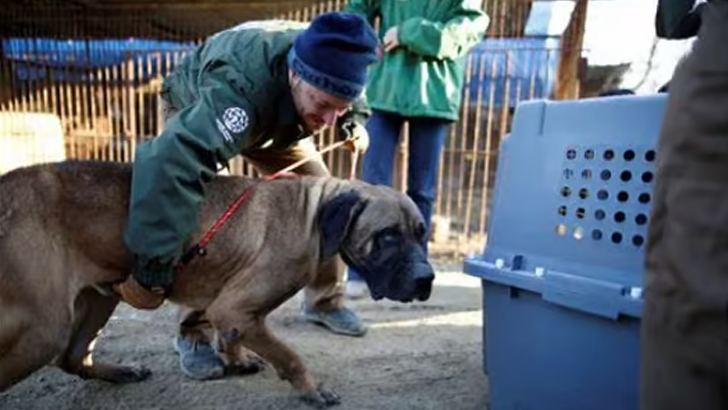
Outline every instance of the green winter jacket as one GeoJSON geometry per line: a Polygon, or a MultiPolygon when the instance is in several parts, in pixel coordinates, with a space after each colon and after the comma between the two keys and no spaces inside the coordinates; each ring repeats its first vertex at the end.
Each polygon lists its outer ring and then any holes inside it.
{"type": "Polygon", "coordinates": [[[398,26],[400,47],[386,54],[384,59],[370,68],[367,98],[370,108],[397,113],[404,116],[423,116],[458,120],[464,82],[466,55],[484,36],[490,20],[482,10],[482,0],[350,0],[346,10],[364,15],[373,26],[375,17],[381,16],[379,35],[381,41],[389,28],[398,26]]]}
{"type": "MultiPolygon", "coordinates": [[[[161,94],[178,112],[167,123],[161,135],[137,147],[135,155],[129,219],[124,238],[127,245],[138,261],[135,266],[148,266],[147,278],[170,274],[170,266],[181,254],[183,244],[197,227],[199,207],[205,193],[205,185],[232,158],[249,150],[264,147],[277,148],[286,147],[303,138],[310,136],[303,133],[290,90],[286,57],[295,37],[307,27],[308,23],[281,21],[247,22],[214,35],[179,63],[174,72],[165,79],[161,94]]],[[[361,98],[347,114],[339,119],[339,125],[351,120],[366,121],[369,113],[365,98],[361,98]]]]}

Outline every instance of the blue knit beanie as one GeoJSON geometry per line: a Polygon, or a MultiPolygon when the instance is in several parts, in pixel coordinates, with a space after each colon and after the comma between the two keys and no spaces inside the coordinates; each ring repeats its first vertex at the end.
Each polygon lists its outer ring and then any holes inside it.
{"type": "Polygon", "coordinates": [[[362,95],[366,82],[368,65],[376,61],[378,42],[375,32],[368,22],[356,14],[345,12],[331,12],[318,15],[304,32],[297,36],[288,55],[288,64],[290,69],[308,83],[323,91],[351,102],[362,95]]]}

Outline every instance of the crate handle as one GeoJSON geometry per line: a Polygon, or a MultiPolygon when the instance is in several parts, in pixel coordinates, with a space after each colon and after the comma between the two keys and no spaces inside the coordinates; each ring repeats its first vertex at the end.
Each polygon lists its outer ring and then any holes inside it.
{"type": "Polygon", "coordinates": [[[625,288],[622,284],[582,277],[553,271],[549,271],[543,277],[542,297],[545,301],[565,307],[589,313],[616,321],[623,312],[624,297],[625,288]]]}

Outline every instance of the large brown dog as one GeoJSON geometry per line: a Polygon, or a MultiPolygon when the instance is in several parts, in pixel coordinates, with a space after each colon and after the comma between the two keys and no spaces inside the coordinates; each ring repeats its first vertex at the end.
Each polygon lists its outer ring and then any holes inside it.
{"type": "MultiPolygon", "coordinates": [[[[386,298],[403,302],[429,299],[434,273],[420,246],[425,239],[424,224],[416,207],[408,198],[392,189],[332,178],[304,177],[261,182],[247,201],[209,243],[206,256],[195,259],[177,277],[169,298],[172,302],[205,311],[219,338],[228,361],[244,360],[248,348],[266,360],[304,398],[320,406],[339,403],[337,394],[318,384],[297,354],[272,334],[264,323],[266,316],[308,284],[320,264],[329,263],[337,253],[363,273],[374,299],[386,298]]],[[[0,177],[0,391],[7,389],[46,364],[54,363],[71,374],[115,382],[141,381],[151,373],[145,369],[99,363],[91,359],[90,345],[119,302],[103,290],[123,280],[130,270],[131,260],[122,238],[127,212],[131,167],[126,164],[102,162],[63,162],[19,169],[0,177]]],[[[253,180],[247,178],[220,176],[211,181],[201,214],[200,229],[192,239],[197,240],[253,180]]]]}

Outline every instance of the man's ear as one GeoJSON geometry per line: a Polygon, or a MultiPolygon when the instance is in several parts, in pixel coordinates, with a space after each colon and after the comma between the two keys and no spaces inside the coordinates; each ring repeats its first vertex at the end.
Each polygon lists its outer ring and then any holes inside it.
{"type": "Polygon", "coordinates": [[[293,70],[289,69],[288,71],[288,75],[289,83],[291,86],[295,86],[301,81],[301,77],[294,72],[293,70]]]}
{"type": "Polygon", "coordinates": [[[349,191],[336,195],[320,208],[318,216],[318,221],[321,234],[321,243],[322,247],[321,255],[324,260],[333,257],[339,250],[340,245],[347,235],[350,228],[358,215],[363,209],[365,204],[364,201],[357,193],[349,191]]]}

